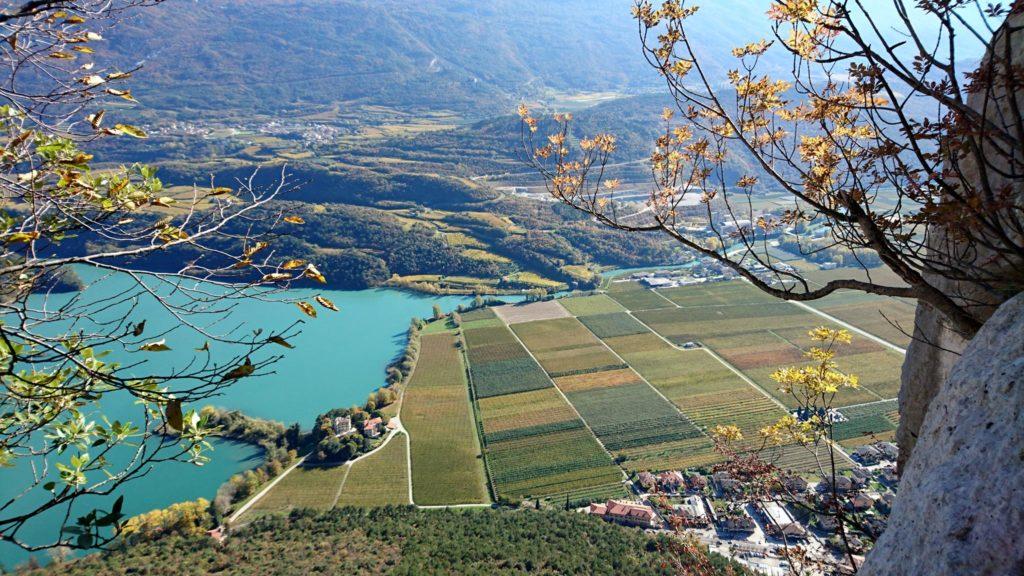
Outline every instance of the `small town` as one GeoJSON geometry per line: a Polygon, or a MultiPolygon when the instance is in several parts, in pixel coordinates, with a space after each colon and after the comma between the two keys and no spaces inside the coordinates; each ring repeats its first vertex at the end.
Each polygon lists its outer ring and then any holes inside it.
{"type": "Polygon", "coordinates": [[[641,472],[627,482],[632,498],[591,504],[577,510],[614,523],[656,533],[683,534],[695,537],[710,550],[737,559],[760,573],[772,576],[792,573],[787,548],[801,547],[807,551],[808,558],[825,566],[826,570],[803,572],[807,574],[851,574],[849,560],[844,556],[847,544],[859,566],[875,540],[884,530],[898,487],[896,471],[897,447],[891,442],[882,441],[858,447],[851,455],[857,465],[845,474],[836,476],[834,491],[829,478],[810,480],[797,475],[788,476],[774,491],[775,499],[757,499],[745,490],[744,483],[724,471],[708,473],[671,470],[657,473],[641,472]],[[833,516],[811,511],[833,509],[833,494],[838,495],[838,504],[858,528],[845,545],[836,534],[837,522],[833,516]]]}

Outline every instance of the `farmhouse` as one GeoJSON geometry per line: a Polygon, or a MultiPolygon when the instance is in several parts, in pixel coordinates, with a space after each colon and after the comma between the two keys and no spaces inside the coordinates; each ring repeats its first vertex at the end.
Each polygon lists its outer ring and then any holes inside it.
{"type": "Polygon", "coordinates": [[[671,493],[678,492],[681,487],[685,487],[686,481],[682,474],[678,471],[668,471],[658,474],[657,478],[658,484],[663,491],[671,493]]]}
{"type": "Polygon", "coordinates": [[[638,482],[644,489],[649,491],[654,490],[657,486],[657,482],[655,476],[649,472],[645,471],[639,473],[637,477],[638,482]]]}
{"type": "Polygon", "coordinates": [[[363,426],[363,435],[370,438],[376,438],[380,436],[380,428],[383,422],[382,418],[376,417],[365,422],[363,426]]]}
{"type": "Polygon", "coordinates": [[[658,517],[652,508],[647,506],[628,502],[609,500],[604,504],[594,503],[589,506],[588,513],[601,516],[605,520],[632,527],[655,528],[659,525],[658,517]]]}

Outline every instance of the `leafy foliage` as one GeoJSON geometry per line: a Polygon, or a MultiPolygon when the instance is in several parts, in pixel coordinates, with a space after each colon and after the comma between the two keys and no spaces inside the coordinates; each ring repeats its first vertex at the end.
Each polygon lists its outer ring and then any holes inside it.
{"type": "Polygon", "coordinates": [[[673,571],[670,567],[677,563],[694,570],[698,557],[671,551],[668,541],[582,515],[561,511],[519,512],[497,511],[421,511],[408,507],[387,507],[374,509],[341,508],[318,514],[312,511],[296,511],[287,517],[266,517],[255,522],[220,545],[210,539],[173,536],[102,555],[95,555],[39,573],[60,573],[69,576],[102,573],[114,576],[133,573],[143,566],[149,575],[179,574],[181,565],[187,565],[194,574],[310,573],[323,571],[368,574],[511,574],[529,572],[544,574],[584,573],[598,575],[622,574],[657,575],[692,573],[708,576],[720,574],[746,574],[745,570],[719,556],[699,557],[711,567],[701,572],[673,571]]]}

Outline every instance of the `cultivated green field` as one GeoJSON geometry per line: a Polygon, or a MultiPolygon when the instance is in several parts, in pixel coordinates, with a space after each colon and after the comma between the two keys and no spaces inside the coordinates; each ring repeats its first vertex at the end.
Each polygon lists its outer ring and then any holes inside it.
{"type": "Polygon", "coordinates": [[[492,327],[472,328],[464,325],[467,353],[489,477],[496,495],[513,500],[538,497],[561,501],[568,496],[571,500],[623,496],[622,473],[583,422],[552,384],[550,379],[506,328],[501,332],[492,327]],[[486,367],[496,365],[503,367],[502,373],[486,367]],[[508,362],[511,355],[517,362],[515,368],[508,362]]]}
{"type": "Polygon", "coordinates": [[[401,419],[409,434],[411,450],[413,498],[416,503],[425,505],[465,503],[483,503],[489,500],[480,448],[478,443],[465,372],[456,337],[450,334],[422,335],[419,359],[404,394],[401,419]]]}
{"type": "Polygon", "coordinates": [[[406,435],[398,434],[389,441],[387,445],[370,455],[350,465],[350,469],[336,503],[337,506],[381,506],[391,504],[409,504],[408,489],[409,485],[406,435]]]}
{"type": "Polygon", "coordinates": [[[904,299],[883,297],[852,291],[840,291],[821,300],[808,303],[813,307],[881,338],[900,347],[905,348],[909,345],[913,331],[915,308],[913,302],[904,299]]]}
{"type": "Polygon", "coordinates": [[[613,313],[620,312],[625,312],[624,307],[607,295],[599,294],[590,296],[563,298],[557,301],[573,315],[580,318],[587,316],[613,313]]]}
{"type": "MultiPolygon", "coordinates": [[[[622,460],[624,467],[631,471],[652,468],[668,468],[672,462],[664,457],[675,448],[709,444],[705,436],[680,410],[661,395],[593,333],[594,327],[610,327],[601,333],[629,333],[636,329],[647,330],[624,312],[586,316],[579,320],[572,318],[549,320],[514,325],[513,329],[532,353],[539,359],[555,382],[604,446],[622,460]]],[[[572,299],[566,299],[567,309],[573,309],[572,299]]]]}
{"type": "Polygon", "coordinates": [[[673,304],[652,291],[648,290],[636,282],[618,282],[614,281],[609,284],[608,295],[628,310],[635,311],[671,308],[673,304]]]}
{"type": "MultiPolygon", "coordinates": [[[[667,289],[662,294],[677,304],[679,308],[637,312],[635,317],[673,343],[698,342],[709,348],[789,407],[797,407],[797,400],[777,390],[777,385],[769,376],[781,367],[807,363],[804,352],[814,345],[807,333],[813,327],[832,324],[829,320],[793,304],[772,299],[747,283],[734,281],[667,289]]],[[[898,391],[903,356],[862,335],[854,334],[854,344],[839,347],[839,369],[858,375],[860,388],[842,390],[835,399],[835,406],[846,406],[894,398],[898,391]]]]}
{"type": "Polygon", "coordinates": [[[344,464],[339,466],[321,467],[298,467],[285,477],[268,493],[252,507],[253,512],[279,512],[297,508],[329,509],[333,506],[347,474],[349,465],[344,464]]]}

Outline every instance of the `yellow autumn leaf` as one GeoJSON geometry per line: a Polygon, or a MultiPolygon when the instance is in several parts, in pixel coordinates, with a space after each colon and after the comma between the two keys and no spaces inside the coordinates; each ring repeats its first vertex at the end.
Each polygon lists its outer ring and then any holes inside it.
{"type": "Polygon", "coordinates": [[[283,218],[284,222],[295,224],[303,224],[305,223],[304,219],[299,216],[291,215],[292,216],[287,216],[283,218]]]}
{"type": "Polygon", "coordinates": [[[314,264],[309,264],[303,273],[303,276],[313,279],[321,283],[326,283],[326,279],[320,271],[316,268],[314,264]]]}
{"type": "Polygon", "coordinates": [[[297,259],[293,259],[287,261],[282,264],[281,268],[285,270],[290,270],[300,268],[307,264],[304,260],[297,259]]]}
{"type": "Polygon", "coordinates": [[[323,296],[317,295],[315,299],[321,306],[327,309],[334,311],[339,311],[339,308],[330,300],[323,296]]]}
{"type": "Polygon", "coordinates": [[[266,283],[281,282],[289,280],[292,278],[290,274],[284,273],[270,273],[263,276],[260,281],[262,283],[266,283]]]}
{"type": "Polygon", "coordinates": [[[140,350],[145,351],[154,352],[165,351],[169,351],[172,349],[165,344],[165,339],[161,339],[161,340],[144,344],[140,346],[140,350]]]}
{"type": "Polygon", "coordinates": [[[248,258],[260,251],[268,247],[270,243],[263,241],[259,241],[245,248],[244,252],[244,256],[248,258]]]}
{"type": "Polygon", "coordinates": [[[85,118],[89,122],[93,129],[98,129],[100,126],[105,115],[105,110],[100,110],[97,112],[89,115],[85,118]]]}
{"type": "Polygon", "coordinates": [[[113,127],[115,131],[124,134],[131,136],[131,137],[143,139],[148,138],[148,135],[142,130],[134,126],[123,124],[117,124],[113,127]]]}
{"type": "Polygon", "coordinates": [[[303,301],[300,301],[295,303],[304,314],[316,319],[317,313],[314,307],[308,303],[303,301]]]}

